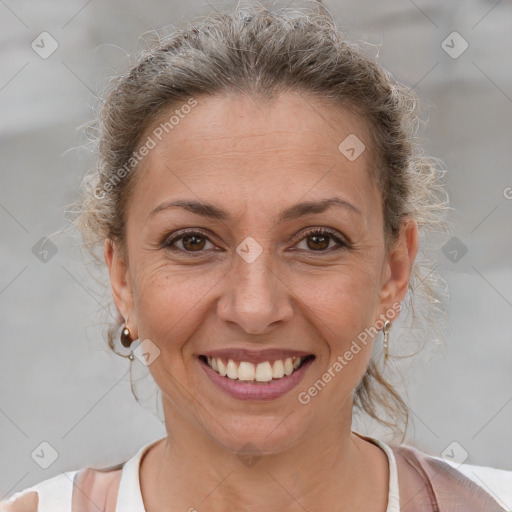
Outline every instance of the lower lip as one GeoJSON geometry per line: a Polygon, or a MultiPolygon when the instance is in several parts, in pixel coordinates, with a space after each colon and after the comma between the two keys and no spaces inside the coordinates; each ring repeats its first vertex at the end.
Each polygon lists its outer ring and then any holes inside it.
{"type": "Polygon", "coordinates": [[[295,371],[291,375],[267,382],[245,381],[236,380],[221,376],[203,361],[199,359],[200,365],[211,381],[220,389],[232,397],[242,400],[270,400],[278,398],[293,389],[302,379],[314,359],[310,359],[305,362],[295,371]]]}

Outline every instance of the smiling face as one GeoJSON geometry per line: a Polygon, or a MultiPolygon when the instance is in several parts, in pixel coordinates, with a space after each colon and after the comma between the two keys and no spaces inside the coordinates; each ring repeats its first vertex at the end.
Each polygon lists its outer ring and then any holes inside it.
{"type": "Polygon", "coordinates": [[[372,347],[371,338],[306,406],[297,397],[316,383],[349,349],[353,341],[405,296],[417,243],[415,222],[407,223],[402,241],[386,250],[381,195],[369,171],[371,160],[368,128],[362,120],[344,110],[329,108],[295,93],[286,93],[267,106],[242,96],[198,97],[198,105],[144,157],[131,190],[126,213],[126,263],[117,248],[107,243],[105,251],[115,301],[134,338],[149,339],[161,352],[148,368],[161,389],[168,431],[185,429],[198,439],[207,440],[235,451],[250,441],[263,452],[277,452],[312,438],[331,424],[334,429],[350,428],[353,394],[368,365],[372,347]],[[355,161],[344,156],[337,147],[351,134],[367,146],[355,161]]]}

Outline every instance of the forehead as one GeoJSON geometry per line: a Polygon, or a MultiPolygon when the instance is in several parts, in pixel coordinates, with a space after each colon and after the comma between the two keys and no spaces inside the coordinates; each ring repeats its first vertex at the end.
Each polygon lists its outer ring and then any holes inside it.
{"type": "Polygon", "coordinates": [[[241,95],[197,96],[197,106],[178,116],[174,116],[173,125],[165,124],[181,105],[175,105],[153,124],[142,139],[152,138],[155,144],[139,165],[134,193],[138,192],[138,199],[143,198],[147,208],[175,196],[231,202],[236,207],[238,197],[244,204],[275,200],[294,202],[333,195],[333,191],[345,192],[364,211],[368,206],[368,195],[375,202],[375,188],[369,172],[372,160],[368,126],[360,117],[340,107],[328,106],[303,93],[284,93],[269,102],[241,95]]]}

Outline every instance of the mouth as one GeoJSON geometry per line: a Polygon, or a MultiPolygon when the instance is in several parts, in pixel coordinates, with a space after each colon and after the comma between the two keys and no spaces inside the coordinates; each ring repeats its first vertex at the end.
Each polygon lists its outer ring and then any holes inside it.
{"type": "Polygon", "coordinates": [[[202,354],[197,357],[199,364],[209,381],[218,389],[233,398],[246,401],[260,401],[277,399],[294,389],[303,378],[315,359],[313,354],[285,351],[270,350],[257,352],[238,351],[220,351],[208,354],[202,354]]]}
{"type": "Polygon", "coordinates": [[[315,356],[311,354],[303,357],[297,356],[279,359],[262,361],[257,363],[241,360],[235,360],[230,358],[212,357],[200,354],[199,359],[211,369],[221,376],[229,379],[247,382],[264,383],[285,378],[291,375],[309,361],[313,360],[315,356]]]}

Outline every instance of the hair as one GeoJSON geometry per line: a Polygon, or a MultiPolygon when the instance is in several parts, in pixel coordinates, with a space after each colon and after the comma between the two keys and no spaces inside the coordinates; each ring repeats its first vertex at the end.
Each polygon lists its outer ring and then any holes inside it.
{"type": "MultiPolygon", "coordinates": [[[[415,136],[420,123],[417,98],[411,89],[401,84],[338,29],[332,16],[318,3],[314,9],[282,8],[270,10],[258,2],[252,2],[226,12],[214,12],[164,37],[159,37],[155,44],[139,54],[136,62],[129,70],[110,80],[97,110],[97,163],[84,178],[76,222],[81,232],[85,248],[98,260],[97,250],[108,239],[123,249],[126,209],[138,164],[137,150],[153,126],[172,108],[188,104],[203,97],[244,94],[263,99],[275,98],[282,92],[298,92],[330,106],[340,106],[356,114],[365,121],[370,129],[370,149],[377,163],[370,171],[382,194],[385,243],[398,239],[404,219],[408,216],[415,218],[421,234],[446,230],[442,216],[448,201],[442,182],[443,172],[439,160],[425,155],[415,136]]],[[[394,386],[385,379],[374,357],[354,393],[354,405],[382,424],[399,432],[398,422],[408,423],[408,407],[394,386]],[[380,407],[384,408],[388,420],[379,413],[380,407]]],[[[418,260],[412,273],[407,296],[414,319],[418,317],[414,305],[426,297],[428,306],[425,318],[437,310],[442,302],[434,286],[440,279],[430,268],[424,273],[418,260]]],[[[110,348],[120,327],[120,322],[109,327],[108,336],[110,348]]]]}

